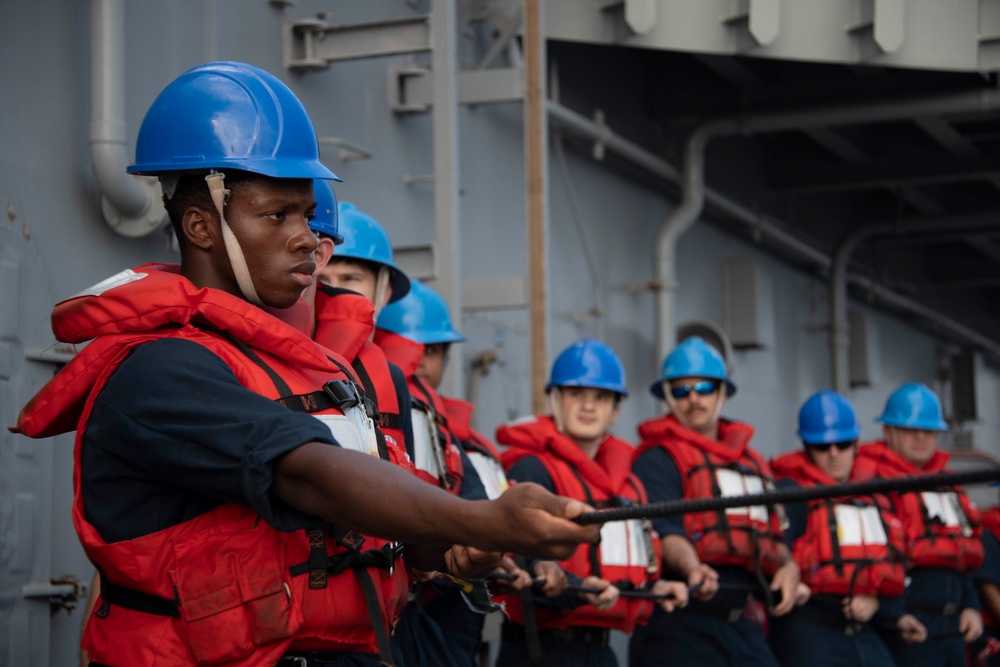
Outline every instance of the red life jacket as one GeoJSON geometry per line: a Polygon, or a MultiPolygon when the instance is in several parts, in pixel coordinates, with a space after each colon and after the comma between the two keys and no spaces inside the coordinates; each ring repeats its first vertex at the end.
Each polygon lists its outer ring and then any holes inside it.
{"type": "Polygon", "coordinates": [[[388,361],[383,351],[369,339],[373,326],[374,306],[365,297],[347,290],[340,290],[319,284],[315,297],[315,328],[312,339],[352,361],[352,367],[361,381],[367,395],[375,399],[379,413],[379,426],[386,438],[394,441],[400,449],[404,449],[406,440],[402,428],[399,398],[389,370],[388,361]]]}
{"type": "MultiPolygon", "coordinates": [[[[672,414],[639,424],[640,441],[633,460],[655,446],[662,448],[670,454],[681,476],[684,499],[706,498],[758,493],[773,490],[771,471],[763,457],[747,446],[754,430],[750,425],[720,419],[718,423],[719,441],[712,440],[681,425],[672,414]]],[[[700,560],[710,565],[734,565],[753,573],[759,567],[764,575],[771,577],[780,565],[779,546],[781,542],[784,521],[783,510],[775,506],[757,506],[704,512],[692,512],[684,515],[685,532],[695,546],[700,560]]]]}
{"type": "MultiPolygon", "coordinates": [[[[500,456],[507,470],[523,456],[534,456],[542,463],[552,480],[558,495],[580,500],[598,508],[631,503],[647,503],[647,498],[641,483],[629,470],[633,446],[610,435],[601,445],[592,460],[570,439],[558,431],[551,417],[538,417],[531,421],[502,426],[497,429],[497,441],[509,447],[500,456]]],[[[570,558],[560,562],[565,571],[581,576],[597,576],[623,588],[643,588],[658,579],[660,558],[659,541],[648,520],[604,523],[599,544],[581,544],[570,558]]],[[[652,612],[652,603],[647,600],[622,598],[610,609],[602,611],[590,605],[582,605],[573,610],[535,609],[538,629],[563,628],[574,626],[597,626],[631,632],[637,624],[644,624],[652,612]]],[[[511,620],[524,625],[521,597],[506,594],[506,610],[511,620]]]]}
{"type": "MultiPolygon", "coordinates": [[[[979,513],[960,486],[949,486],[934,490],[889,494],[896,514],[902,521],[908,542],[908,556],[912,567],[945,568],[962,573],[973,572],[982,565],[984,554],[980,539],[981,529],[979,513]]],[[[915,466],[882,442],[860,446],[855,467],[876,477],[885,478],[926,475],[947,472],[946,465],[950,456],[939,449],[922,469],[915,466]]]]}
{"type": "Polygon", "coordinates": [[[437,391],[418,379],[415,374],[423,355],[424,346],[397,334],[381,329],[376,329],[374,341],[383,351],[387,359],[401,368],[407,378],[411,397],[414,447],[412,458],[417,475],[429,483],[443,488],[457,496],[460,490],[463,473],[461,457],[455,437],[449,430],[444,403],[437,391]]]}
{"type": "Polygon", "coordinates": [[[45,437],[76,429],[73,520],[85,551],[102,575],[102,602],[87,624],[82,644],[92,660],[109,665],[273,665],[288,649],[377,652],[374,619],[381,615],[384,631],[394,624],[406,600],[406,568],[391,568],[394,545],[349,531],[334,531],[338,540],[322,529],[280,532],[260,520],[247,505],[227,504],[172,527],[130,540],[106,543],[86,518],[80,466],[84,435],[94,403],[111,374],[136,346],[159,339],[176,338],[199,343],[221,358],[245,387],[299,411],[311,412],[329,426],[343,446],[378,453],[373,425],[357,407],[334,408],[316,390],[333,381],[342,389],[351,378],[343,362],[305,336],[238,298],[215,289],[199,289],[167,265],[146,265],[114,277],[57,306],[51,320],[58,340],[75,344],[94,339],[24,407],[15,430],[31,437],[45,437]],[[380,553],[383,567],[371,566],[327,576],[327,563],[349,564],[353,553],[372,563],[380,553]],[[113,589],[127,593],[133,600],[111,600],[113,589]]]}
{"type": "MultiPolygon", "coordinates": [[[[864,595],[895,597],[902,595],[905,587],[905,556],[906,542],[901,522],[893,515],[889,500],[883,496],[859,496],[808,501],[804,534],[794,542],[792,554],[800,569],[802,582],[808,585],[814,593],[843,596],[864,595]]],[[[802,486],[833,485],[838,483],[813,464],[805,452],[800,451],[783,455],[772,460],[770,465],[777,479],[790,478],[802,486]]],[[[863,481],[867,476],[852,470],[851,481],[863,481]]]]}
{"type": "Polygon", "coordinates": [[[509,482],[504,471],[499,454],[494,444],[483,435],[471,428],[471,415],[474,407],[469,403],[459,399],[442,397],[448,427],[470,460],[485,488],[489,499],[495,499],[509,488],[509,482]]]}

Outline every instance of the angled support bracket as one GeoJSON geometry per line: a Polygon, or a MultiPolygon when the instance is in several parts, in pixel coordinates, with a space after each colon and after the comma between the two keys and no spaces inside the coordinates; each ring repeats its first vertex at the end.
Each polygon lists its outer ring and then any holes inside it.
{"type": "Polygon", "coordinates": [[[304,72],[326,69],[331,62],[374,57],[426,52],[431,50],[429,15],[412,17],[349,25],[332,25],[323,20],[313,19],[292,22],[285,25],[285,65],[290,70],[304,72]]]}
{"type": "MultiPolygon", "coordinates": [[[[472,105],[522,101],[523,95],[523,70],[519,68],[496,68],[479,70],[462,70],[457,73],[457,94],[459,104],[472,105]]],[[[409,67],[388,70],[389,108],[396,113],[424,113],[429,111],[433,104],[433,89],[431,73],[428,69],[409,67]]]]}

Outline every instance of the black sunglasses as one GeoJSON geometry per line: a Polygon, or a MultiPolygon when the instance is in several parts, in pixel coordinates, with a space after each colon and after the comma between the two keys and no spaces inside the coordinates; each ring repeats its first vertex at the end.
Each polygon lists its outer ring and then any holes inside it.
{"type": "Polygon", "coordinates": [[[831,447],[835,447],[840,451],[845,451],[856,444],[856,440],[852,440],[850,441],[845,441],[830,443],[809,444],[808,447],[812,450],[821,452],[825,452],[829,451],[831,447]]]}
{"type": "Polygon", "coordinates": [[[718,389],[719,383],[714,381],[700,381],[693,384],[686,384],[670,388],[670,395],[675,399],[683,399],[689,396],[692,390],[700,396],[708,396],[714,394],[718,389]]]}

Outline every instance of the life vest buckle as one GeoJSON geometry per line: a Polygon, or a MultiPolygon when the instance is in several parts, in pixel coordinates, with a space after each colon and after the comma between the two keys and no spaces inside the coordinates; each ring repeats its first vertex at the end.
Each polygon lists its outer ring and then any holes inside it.
{"type": "Polygon", "coordinates": [[[326,383],[323,387],[324,392],[331,398],[336,406],[342,409],[361,404],[362,400],[360,393],[355,385],[351,382],[343,380],[334,380],[326,383]]]}
{"type": "Polygon", "coordinates": [[[380,416],[377,406],[373,400],[361,391],[355,383],[345,380],[336,380],[327,382],[322,389],[331,399],[337,407],[343,409],[358,406],[362,408],[367,418],[371,419],[375,423],[380,423],[380,416]]]}

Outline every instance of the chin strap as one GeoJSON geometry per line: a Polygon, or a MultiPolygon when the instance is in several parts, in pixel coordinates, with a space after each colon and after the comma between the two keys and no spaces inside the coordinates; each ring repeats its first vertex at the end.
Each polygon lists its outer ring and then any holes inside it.
{"type": "Polygon", "coordinates": [[[690,426],[686,419],[676,407],[676,401],[670,393],[671,387],[669,381],[665,381],[661,384],[665,401],[671,414],[675,417],[680,424],[686,428],[690,428],[690,426]]]}
{"type": "Polygon", "coordinates": [[[388,267],[380,266],[376,278],[376,283],[373,306],[374,304],[373,324],[377,324],[378,317],[391,298],[390,279],[390,272],[388,267]]]}
{"type": "Polygon", "coordinates": [[[224,187],[225,174],[220,172],[212,172],[204,177],[219,215],[221,229],[226,250],[238,285],[244,297],[251,303],[258,306],[264,306],[254,287],[242,248],[226,220],[224,210],[227,198],[231,192],[224,187]]]}
{"type": "Polygon", "coordinates": [[[561,392],[561,388],[557,386],[553,386],[548,395],[549,409],[554,421],[556,428],[560,433],[564,433],[564,422],[559,399],[559,395],[561,392]]]}

